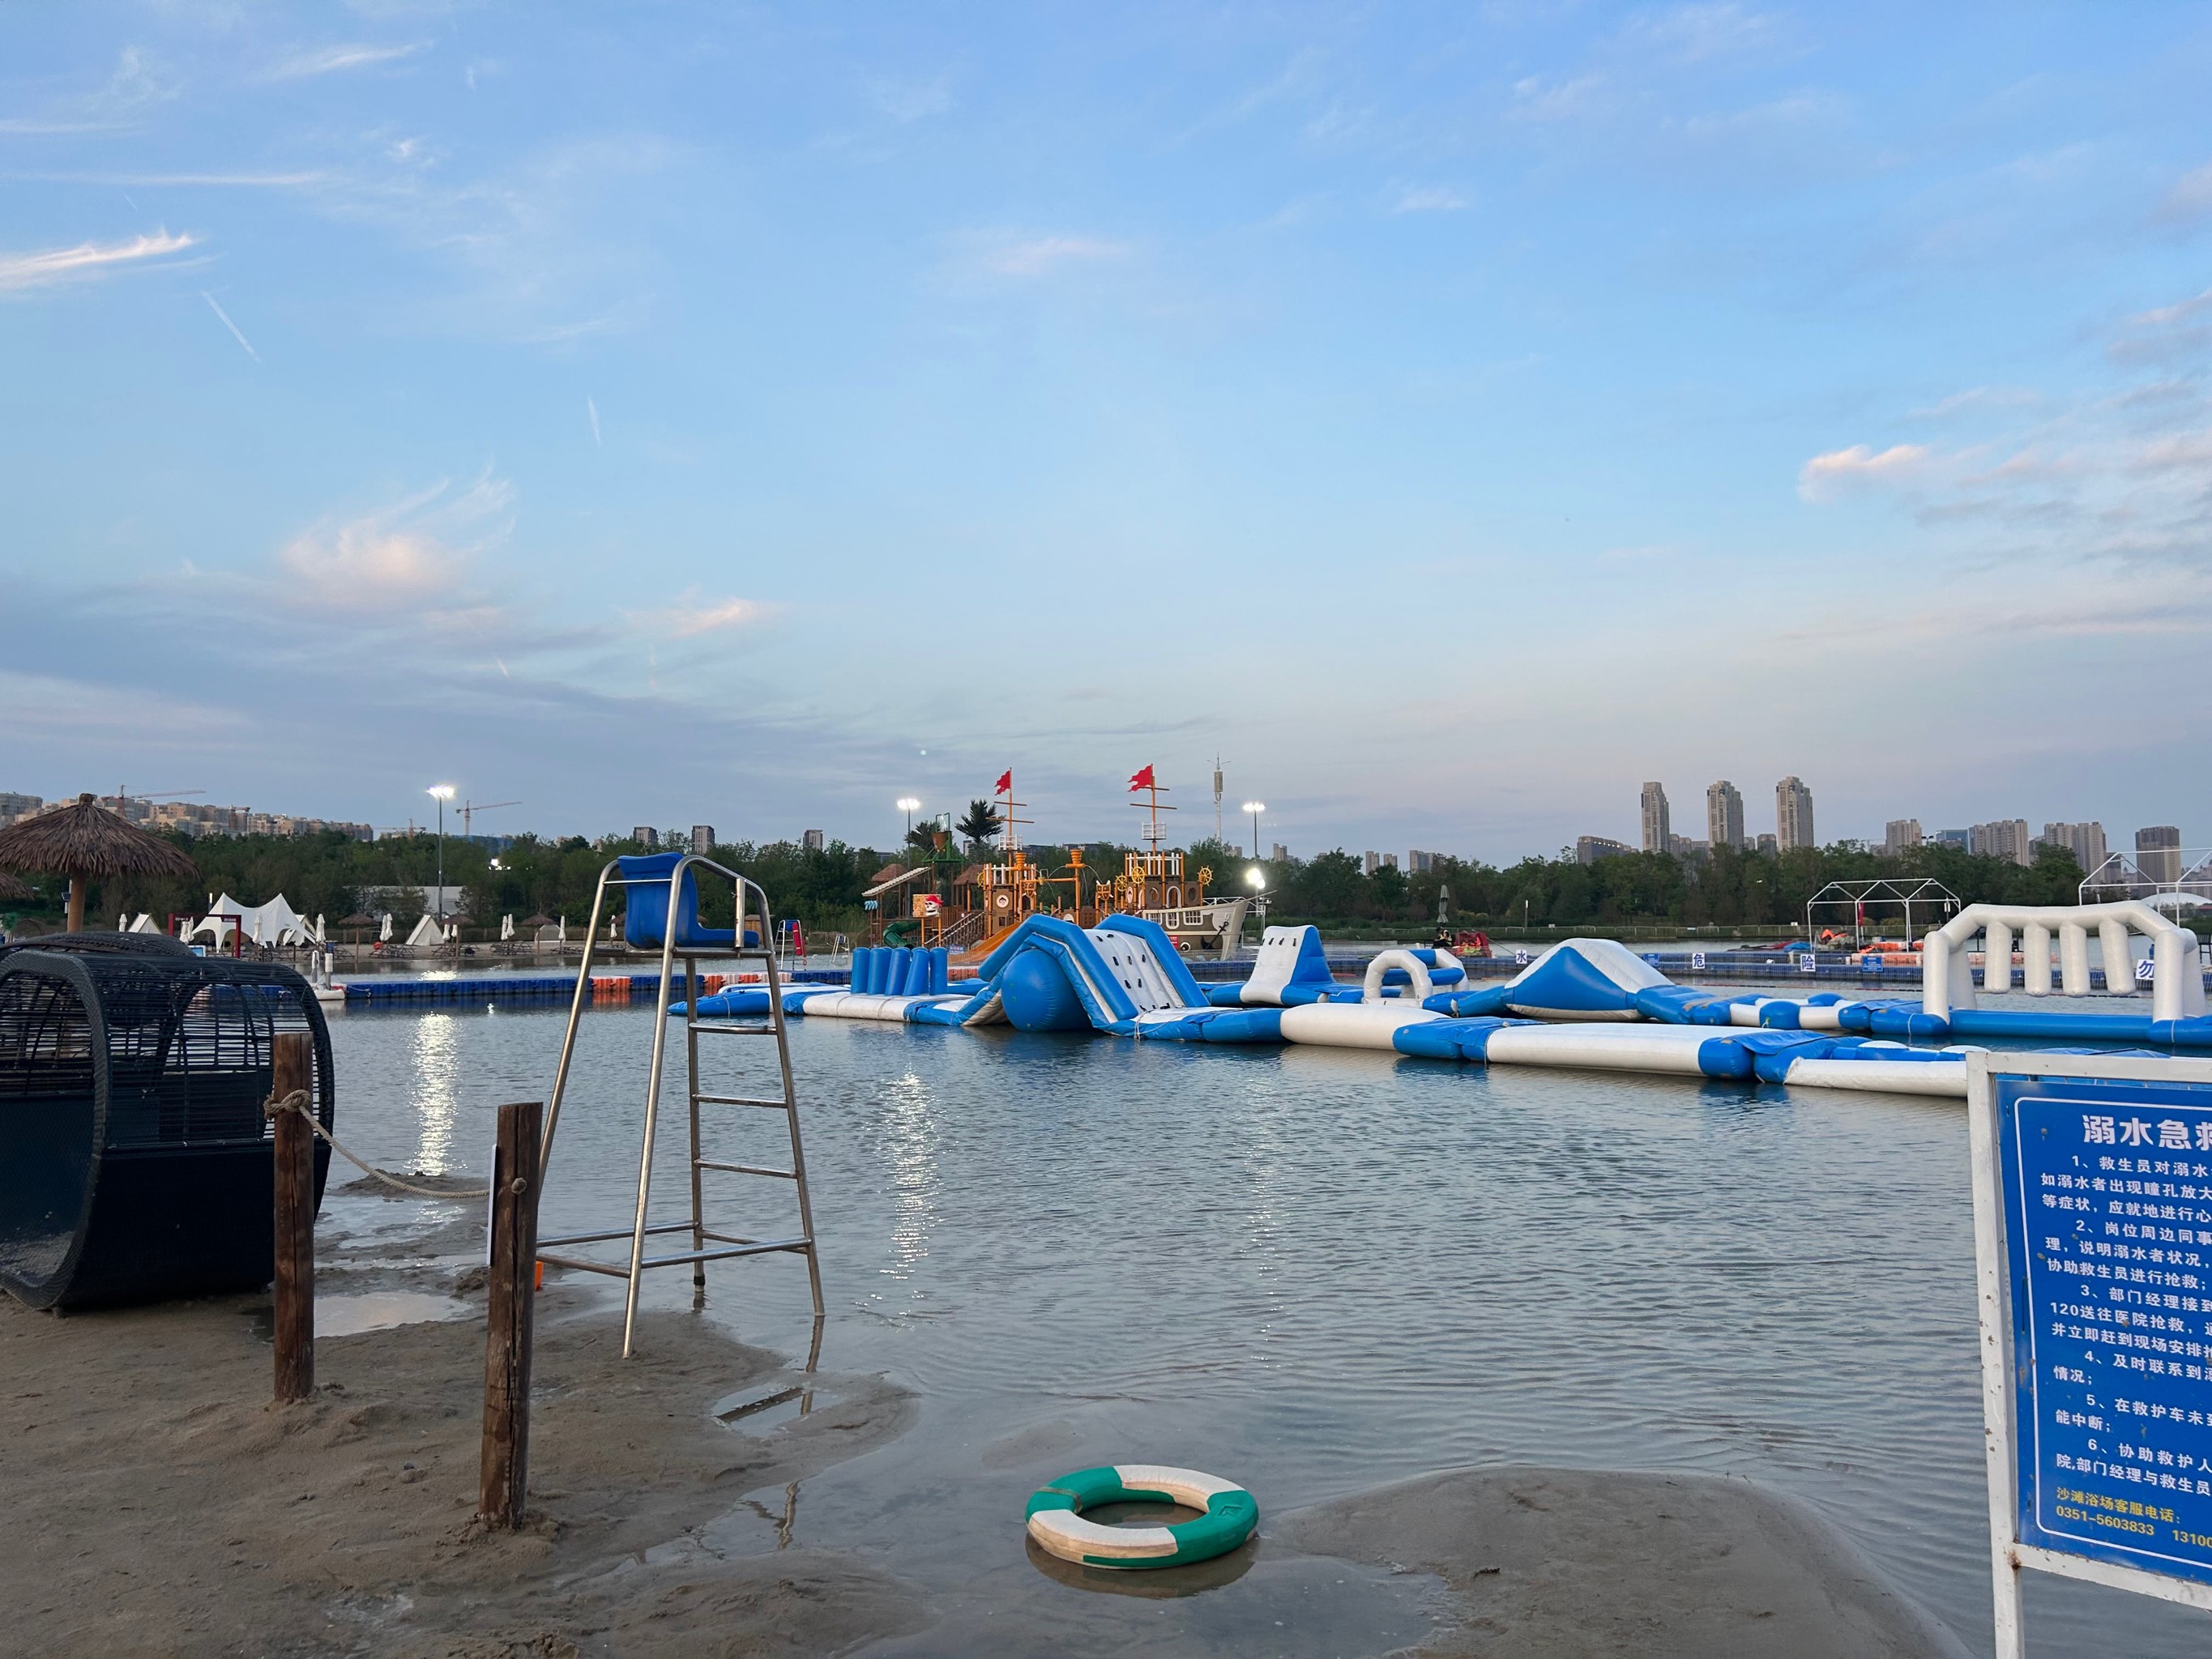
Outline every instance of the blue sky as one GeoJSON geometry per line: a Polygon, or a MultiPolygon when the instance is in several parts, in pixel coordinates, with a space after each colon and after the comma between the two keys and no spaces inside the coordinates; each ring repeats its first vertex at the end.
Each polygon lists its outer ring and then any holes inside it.
{"type": "Polygon", "coordinates": [[[954,808],[1012,765],[1043,836],[1126,835],[1120,781],[1152,762],[1202,830],[1212,756],[1292,850],[1417,845],[1504,860],[1591,832],[1633,837],[1640,781],[1664,779],[1685,821],[1724,775],[1768,829],[1776,777],[1806,778],[1824,838],[1996,817],[2172,823],[2212,842],[2203,717],[2212,615],[2212,15],[2196,7],[1668,6],[575,8],[122,4],[0,11],[0,790],[205,789],[209,799],[398,823],[444,778],[479,799],[522,799],[499,826],[594,833],[643,821],[884,841],[900,794],[954,808]]]}

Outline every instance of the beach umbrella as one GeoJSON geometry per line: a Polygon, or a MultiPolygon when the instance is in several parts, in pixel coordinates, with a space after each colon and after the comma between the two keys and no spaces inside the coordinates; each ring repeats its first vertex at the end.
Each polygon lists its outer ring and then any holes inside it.
{"type": "Polygon", "coordinates": [[[82,930],[88,878],[143,875],[198,880],[199,872],[191,860],[169,842],[131,825],[87,792],[76,803],[22,819],[0,831],[0,869],[39,872],[64,876],[70,879],[67,927],[72,932],[82,930]]]}
{"type": "Polygon", "coordinates": [[[541,912],[525,918],[520,926],[533,930],[555,926],[556,922],[554,918],[541,912]]]}
{"type": "Polygon", "coordinates": [[[31,890],[25,884],[3,872],[0,872],[0,902],[10,902],[27,900],[33,896],[31,890]]]}

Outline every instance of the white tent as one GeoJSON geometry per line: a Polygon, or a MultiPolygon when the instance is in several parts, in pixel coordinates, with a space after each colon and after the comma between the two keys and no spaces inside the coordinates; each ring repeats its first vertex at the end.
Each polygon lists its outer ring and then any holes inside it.
{"type": "Polygon", "coordinates": [[[410,947],[441,945],[446,942],[445,933],[434,916],[425,914],[418,921],[405,942],[410,947]]]}
{"type": "Polygon", "coordinates": [[[262,906],[248,906],[225,894],[210,899],[208,914],[184,934],[186,943],[207,939],[219,948],[229,944],[234,929],[255,944],[278,945],[307,944],[315,938],[305,918],[294,910],[281,893],[262,906]]]}

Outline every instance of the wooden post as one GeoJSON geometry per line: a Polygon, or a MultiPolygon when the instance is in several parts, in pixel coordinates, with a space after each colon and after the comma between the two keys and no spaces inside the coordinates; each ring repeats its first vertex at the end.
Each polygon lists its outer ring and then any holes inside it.
{"type": "MultiPolygon", "coordinates": [[[[305,1400],[314,1393],[313,1262],[314,1185],[314,1139],[307,1120],[295,1110],[278,1112],[274,1121],[274,1227],[275,1401],[281,1404],[305,1400]]],[[[307,1033],[281,1033],[273,1037],[271,1093],[279,1101],[295,1090],[313,1092],[312,1038],[307,1033]]]]}
{"type": "Polygon", "coordinates": [[[521,1522],[526,1498],[528,1426],[543,1104],[531,1101],[500,1106],[492,1191],[484,1405],[480,1466],[480,1516],[489,1527],[513,1528],[521,1522]]]}

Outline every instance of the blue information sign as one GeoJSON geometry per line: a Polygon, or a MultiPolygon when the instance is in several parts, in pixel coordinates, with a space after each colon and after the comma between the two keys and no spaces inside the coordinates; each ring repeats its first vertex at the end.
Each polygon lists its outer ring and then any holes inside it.
{"type": "Polygon", "coordinates": [[[1999,1075],[1993,1079],[2013,1324],[2020,1542],[2212,1583],[2212,1085],[1999,1075]]]}

